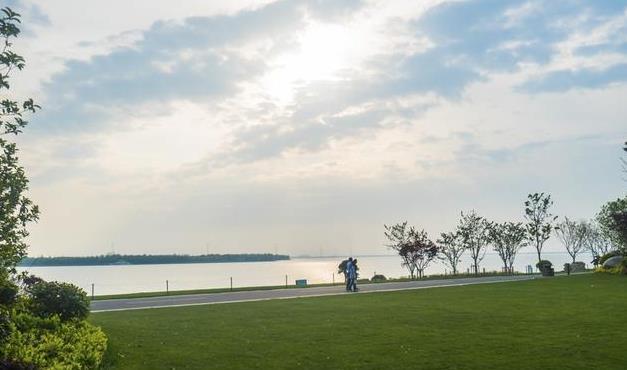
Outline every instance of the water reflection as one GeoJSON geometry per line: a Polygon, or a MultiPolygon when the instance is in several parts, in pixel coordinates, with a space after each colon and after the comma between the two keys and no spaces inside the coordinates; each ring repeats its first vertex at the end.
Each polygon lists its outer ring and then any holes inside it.
{"type": "MultiPolygon", "coordinates": [[[[309,283],[329,283],[342,281],[343,277],[337,274],[337,266],[343,258],[296,258],[286,261],[240,263],[182,264],[160,265],[75,266],[71,267],[32,267],[25,269],[47,280],[66,281],[77,285],[89,292],[93,283],[96,295],[153,291],[164,291],[167,279],[171,290],[179,290],[229,287],[232,276],[234,287],[280,285],[285,285],[286,279],[290,285],[297,279],[307,279],[309,283]]],[[[376,273],[391,277],[397,277],[409,275],[401,266],[399,256],[355,256],[359,259],[360,277],[370,278],[376,273]]],[[[515,264],[516,271],[524,271],[527,265],[534,266],[537,258],[533,252],[519,254],[515,264]]],[[[552,261],[557,270],[561,270],[564,263],[569,262],[570,258],[566,253],[556,252],[547,252],[543,257],[552,261]]],[[[488,253],[480,266],[488,271],[501,270],[501,261],[496,254],[488,253]]],[[[445,272],[445,267],[440,261],[431,265],[427,270],[426,274],[440,274],[445,272]]],[[[460,271],[465,271],[470,265],[470,258],[462,259],[460,271]]],[[[588,255],[582,255],[578,260],[588,263],[592,258],[588,255]]]]}

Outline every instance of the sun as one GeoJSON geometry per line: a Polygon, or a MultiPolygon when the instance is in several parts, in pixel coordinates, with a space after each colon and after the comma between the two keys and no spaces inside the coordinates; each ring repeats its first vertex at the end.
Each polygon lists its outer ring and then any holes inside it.
{"type": "Polygon", "coordinates": [[[310,25],[297,37],[297,47],[279,55],[271,62],[272,70],[262,78],[262,84],[266,92],[280,102],[286,103],[290,102],[296,89],[301,86],[317,81],[334,81],[343,79],[342,71],[350,67],[351,39],[349,30],[341,25],[331,24],[315,23],[310,25]]]}

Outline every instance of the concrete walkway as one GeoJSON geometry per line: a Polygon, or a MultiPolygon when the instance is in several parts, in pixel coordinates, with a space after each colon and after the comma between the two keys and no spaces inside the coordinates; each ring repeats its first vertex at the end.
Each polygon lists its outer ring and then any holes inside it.
{"type": "Polygon", "coordinates": [[[286,299],[307,297],[372,293],[418,289],[437,287],[456,286],[526,280],[535,279],[534,275],[524,275],[520,276],[500,276],[438,280],[396,282],[360,285],[358,293],[352,293],[346,292],[344,286],[336,286],[266,290],[257,290],[222,293],[179,295],[144,298],[100,300],[91,302],[91,312],[123,311],[128,310],[186,306],[258,301],[276,299],[286,299]]]}

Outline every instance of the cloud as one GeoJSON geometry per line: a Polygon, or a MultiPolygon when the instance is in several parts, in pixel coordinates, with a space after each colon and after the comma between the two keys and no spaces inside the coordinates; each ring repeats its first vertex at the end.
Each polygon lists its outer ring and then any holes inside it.
{"type": "Polygon", "coordinates": [[[622,83],[627,81],[627,64],[618,64],[605,69],[598,70],[586,69],[573,71],[571,70],[562,70],[549,73],[541,77],[530,80],[519,87],[521,91],[530,93],[547,92],[560,92],[575,88],[598,88],[606,86],[613,83],[622,83]]]}
{"type": "MultiPolygon", "coordinates": [[[[223,153],[212,153],[201,161],[220,166],[279,157],[288,150],[321,151],[333,140],[370,135],[398,124],[408,124],[418,119],[429,109],[445,100],[461,100],[469,85],[488,80],[496,73],[518,73],[525,62],[548,67],[557,54],[556,45],[572,36],[574,26],[564,22],[578,14],[583,6],[577,2],[555,3],[487,0],[476,2],[445,2],[428,9],[417,18],[410,18],[400,29],[421,46],[413,51],[392,43],[388,49],[373,49],[355,64],[344,67],[336,79],[292,81],[293,99],[283,107],[265,93],[259,79],[275,69],[280,56],[299,49],[300,35],[313,22],[328,24],[348,23],[373,11],[362,2],[282,1],[229,15],[187,18],[180,21],[159,21],[140,34],[132,44],[83,61],[71,60],[65,63],[65,71],[54,76],[46,85],[49,97],[45,104],[46,109],[33,121],[42,130],[64,132],[68,128],[77,131],[124,129],[127,117],[169,114],[171,102],[179,100],[193,101],[215,114],[225,110],[239,109],[238,119],[231,119],[232,132],[225,139],[232,144],[223,153]],[[413,106],[399,107],[398,101],[409,97],[427,97],[413,106]],[[342,112],[360,110],[349,115],[342,112]]],[[[624,80],[621,65],[606,69],[536,72],[520,85],[519,90],[527,92],[558,91],[575,87],[595,87],[624,80]]],[[[615,18],[614,12],[622,8],[612,3],[595,3],[582,23],[587,28],[599,27],[615,18]]],[[[387,28],[372,28],[383,36],[399,18],[395,16],[381,21],[387,28]]],[[[323,61],[332,56],[314,56],[323,61]]],[[[318,52],[325,53],[324,43],[318,52]]]]}
{"type": "Polygon", "coordinates": [[[1,8],[8,7],[20,14],[23,20],[29,20],[25,24],[20,27],[22,32],[27,35],[32,35],[35,29],[42,26],[50,26],[50,19],[42,10],[38,5],[29,3],[19,0],[6,0],[1,8]]]}
{"type": "MultiPolygon", "coordinates": [[[[241,4],[225,9],[127,14],[117,24],[91,31],[89,20],[80,24],[87,37],[65,18],[51,17],[48,27],[77,48],[63,56],[63,70],[43,79],[45,98],[21,146],[21,158],[31,173],[33,195],[45,212],[32,237],[36,253],[98,253],[103,240],[114,238],[122,250],[169,253],[211,241],[224,251],[247,250],[276,242],[287,250],[303,252],[323,245],[340,252],[346,244],[380,253],[380,224],[406,218],[436,233],[451,227],[460,209],[478,208],[487,217],[518,220],[525,193],[549,190],[576,217],[591,215],[603,199],[624,189],[618,158],[624,133],[626,78],[624,1],[410,1],[388,1],[280,1],[265,5],[241,4]],[[69,219],[77,226],[71,230],[66,227],[69,219]],[[59,32],[63,25],[74,32],[59,32]]],[[[37,56],[58,55],[39,45],[37,56]]]]}

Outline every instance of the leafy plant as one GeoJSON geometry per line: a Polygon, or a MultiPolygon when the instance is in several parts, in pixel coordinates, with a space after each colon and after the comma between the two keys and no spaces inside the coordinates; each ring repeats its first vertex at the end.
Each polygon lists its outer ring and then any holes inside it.
{"type": "Polygon", "coordinates": [[[459,237],[459,242],[465,249],[469,251],[473,264],[472,268],[475,274],[478,274],[479,270],[479,264],[485,256],[486,251],[486,247],[489,242],[489,233],[490,223],[484,218],[476,214],[477,213],[473,210],[465,214],[466,213],[461,212],[461,217],[457,229],[457,233],[459,237]]]}
{"type": "Polygon", "coordinates": [[[432,241],[428,237],[427,233],[423,230],[419,231],[413,227],[407,227],[407,221],[390,226],[384,225],[385,231],[385,235],[389,242],[388,247],[396,251],[402,259],[402,266],[406,267],[410,273],[410,278],[414,279],[417,271],[418,275],[421,279],[424,271],[437,255],[438,251],[438,246],[432,241]]]}
{"type": "Polygon", "coordinates": [[[507,222],[502,223],[492,223],[489,230],[489,238],[495,252],[496,251],[503,262],[505,271],[512,274],[514,270],[513,266],[517,253],[526,245],[525,240],[526,233],[524,228],[521,223],[507,222]]]}
{"type": "Polygon", "coordinates": [[[542,271],[542,270],[551,268],[554,265],[548,260],[540,260],[536,265],[537,268],[542,271]]]}
{"type": "Polygon", "coordinates": [[[611,241],[613,245],[620,247],[623,251],[627,251],[627,196],[616,199],[615,201],[611,201],[603,205],[596,217],[602,234],[611,241]]]}
{"type": "Polygon", "coordinates": [[[4,363],[9,368],[56,369],[94,369],[98,367],[106,349],[107,339],[102,330],[84,321],[76,321],[64,322],[57,316],[42,318],[32,316],[27,312],[15,313],[11,321],[12,327],[4,342],[0,343],[0,364],[4,363]]]}
{"type": "Polygon", "coordinates": [[[384,275],[380,274],[375,274],[371,279],[372,282],[382,282],[387,280],[387,279],[384,275]]]}
{"type": "Polygon", "coordinates": [[[439,254],[438,258],[451,268],[454,275],[458,273],[457,267],[461,261],[461,257],[465,250],[464,246],[460,242],[459,238],[459,234],[455,232],[449,232],[447,233],[441,233],[440,237],[437,241],[439,248],[439,254]]]}
{"type": "Polygon", "coordinates": [[[545,242],[549,239],[554,226],[557,216],[552,215],[549,210],[553,203],[549,194],[541,193],[528,194],[528,199],[524,202],[525,208],[525,218],[527,222],[525,226],[527,233],[527,237],[529,244],[534,246],[536,250],[539,263],[542,260],[541,253],[545,242]]]}
{"type": "Polygon", "coordinates": [[[31,286],[28,291],[30,298],[30,303],[32,308],[32,312],[42,317],[49,317],[57,315],[61,320],[65,321],[75,319],[85,319],[89,313],[89,302],[86,292],[74,285],[68,283],[50,282],[41,281],[31,286]]]}
{"type": "Polygon", "coordinates": [[[30,99],[21,102],[14,100],[7,96],[6,90],[10,88],[10,75],[13,70],[22,70],[25,65],[24,58],[13,52],[11,39],[19,34],[20,15],[9,8],[2,8],[0,12],[0,39],[3,45],[0,54],[0,93],[3,97],[0,102],[0,229],[2,233],[0,240],[0,276],[7,272],[15,273],[15,266],[26,254],[26,247],[25,239],[29,234],[26,225],[38,219],[39,210],[26,195],[29,183],[24,170],[19,164],[17,155],[18,150],[14,141],[10,140],[9,136],[17,136],[28,123],[24,118],[24,113],[33,112],[40,108],[30,99]]]}

